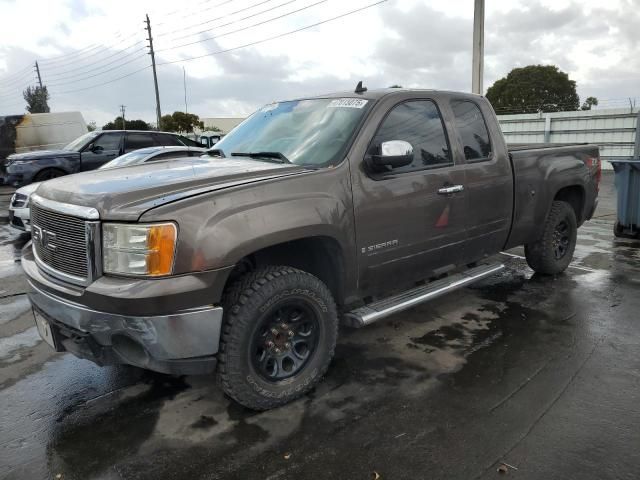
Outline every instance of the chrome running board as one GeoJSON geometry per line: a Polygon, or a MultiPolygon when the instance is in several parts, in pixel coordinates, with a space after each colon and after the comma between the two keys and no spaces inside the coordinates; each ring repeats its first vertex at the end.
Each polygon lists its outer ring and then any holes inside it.
{"type": "Polygon", "coordinates": [[[429,283],[371,303],[353,310],[345,314],[345,319],[350,326],[359,327],[367,325],[388,316],[405,310],[471,284],[494,274],[504,269],[504,264],[496,264],[492,265],[481,265],[456,274],[450,275],[445,278],[438,280],[429,283]]]}

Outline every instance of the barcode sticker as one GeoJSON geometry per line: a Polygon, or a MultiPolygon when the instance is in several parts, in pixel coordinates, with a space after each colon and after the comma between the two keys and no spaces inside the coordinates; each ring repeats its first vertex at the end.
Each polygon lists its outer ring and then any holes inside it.
{"type": "Polygon", "coordinates": [[[330,102],[327,108],[355,108],[360,109],[364,107],[368,102],[368,100],[356,98],[343,98],[339,99],[335,99],[330,102]]]}

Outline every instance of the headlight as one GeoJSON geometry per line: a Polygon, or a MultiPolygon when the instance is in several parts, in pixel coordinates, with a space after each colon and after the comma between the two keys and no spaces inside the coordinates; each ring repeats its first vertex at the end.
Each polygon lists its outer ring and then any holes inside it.
{"type": "Polygon", "coordinates": [[[161,276],[171,274],[173,269],[177,232],[176,225],[172,223],[152,224],[127,224],[103,223],[103,269],[105,273],[140,276],[161,276]]]}

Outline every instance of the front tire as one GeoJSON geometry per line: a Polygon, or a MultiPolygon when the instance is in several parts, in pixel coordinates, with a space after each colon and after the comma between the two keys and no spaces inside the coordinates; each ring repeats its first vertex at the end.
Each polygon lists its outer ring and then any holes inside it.
{"type": "Polygon", "coordinates": [[[324,283],[311,274],[291,267],[281,266],[268,266],[245,275],[225,293],[224,305],[225,317],[218,360],[218,376],[223,389],[228,395],[243,406],[256,410],[265,410],[285,404],[308,392],[318,383],[326,371],[334,354],[338,327],[337,311],[332,295],[324,283]]]}
{"type": "Polygon", "coordinates": [[[575,213],[571,205],[562,201],[554,201],[545,223],[542,235],[537,241],[525,245],[525,255],[528,265],[535,271],[542,274],[553,275],[563,272],[569,265],[572,260],[577,240],[577,223],[575,213]]]}

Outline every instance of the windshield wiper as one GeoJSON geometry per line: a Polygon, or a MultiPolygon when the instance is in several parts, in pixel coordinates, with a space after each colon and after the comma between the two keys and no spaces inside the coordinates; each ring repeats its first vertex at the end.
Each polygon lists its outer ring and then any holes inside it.
{"type": "Polygon", "coordinates": [[[279,152],[259,151],[261,152],[232,152],[230,156],[241,156],[258,159],[269,159],[278,160],[278,163],[292,163],[283,153],[279,152]]]}

